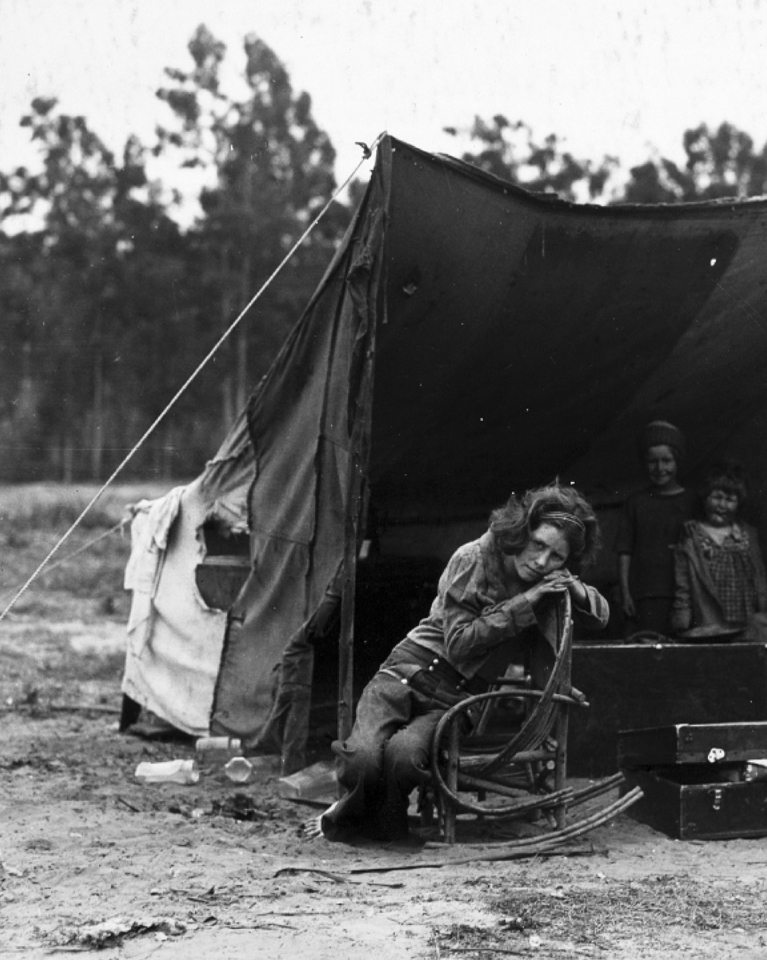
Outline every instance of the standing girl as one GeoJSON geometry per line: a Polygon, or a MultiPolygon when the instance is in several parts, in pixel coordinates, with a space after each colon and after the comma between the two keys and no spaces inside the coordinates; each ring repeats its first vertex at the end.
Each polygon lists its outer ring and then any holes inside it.
{"type": "Polygon", "coordinates": [[[683,536],[676,552],[676,590],[672,618],[674,628],[679,634],[691,629],[716,631],[722,628],[728,632],[735,628],[745,629],[754,619],[754,614],[767,611],[767,581],[755,530],[739,520],[739,511],[746,497],[746,486],[742,469],[732,461],[713,466],[701,488],[702,520],[692,520],[685,524],[683,536]]]}
{"type": "Polygon", "coordinates": [[[666,421],[656,420],[647,425],[640,439],[640,449],[649,479],[649,486],[628,498],[621,520],[616,547],[619,557],[619,580],[623,612],[630,625],[630,632],[648,630],[667,636],[671,631],[670,616],[675,592],[674,559],[673,551],[684,524],[693,514],[694,498],[679,482],[677,474],[685,451],[684,437],[679,429],[666,421]]]}

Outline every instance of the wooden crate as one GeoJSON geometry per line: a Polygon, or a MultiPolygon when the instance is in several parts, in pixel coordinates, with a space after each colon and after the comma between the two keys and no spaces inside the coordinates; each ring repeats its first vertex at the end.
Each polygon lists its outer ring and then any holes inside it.
{"type": "Polygon", "coordinates": [[[741,781],[746,761],[767,758],[767,723],[718,723],[714,724],[680,724],[620,732],[618,739],[619,765],[626,778],[626,789],[636,786],[642,787],[645,796],[629,810],[630,815],[673,837],[680,839],[724,839],[767,836],[767,780],[741,781]]]}

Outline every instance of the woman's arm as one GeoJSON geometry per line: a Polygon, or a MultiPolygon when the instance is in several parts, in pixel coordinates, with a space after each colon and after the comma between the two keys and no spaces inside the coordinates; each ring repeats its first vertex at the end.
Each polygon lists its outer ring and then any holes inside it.
{"type": "Polygon", "coordinates": [[[498,604],[482,607],[478,597],[465,594],[461,597],[450,591],[445,595],[444,612],[444,627],[445,645],[451,662],[459,669],[462,663],[475,660],[479,656],[492,650],[500,644],[516,636],[528,627],[537,622],[532,605],[524,593],[498,604]]]}
{"type": "Polygon", "coordinates": [[[536,598],[523,593],[510,599],[498,601],[496,596],[489,594],[482,556],[478,549],[467,552],[460,551],[453,556],[441,578],[439,590],[442,603],[443,631],[445,646],[450,660],[459,670],[462,664],[474,661],[537,622],[533,608],[536,598]]]}
{"type": "Polygon", "coordinates": [[[592,627],[600,628],[606,626],[610,613],[609,604],[595,588],[584,583],[577,577],[562,569],[558,574],[552,574],[551,577],[558,577],[560,582],[566,585],[571,597],[574,616],[592,627]]]}
{"type": "Polygon", "coordinates": [[[573,609],[574,615],[583,623],[592,627],[603,628],[607,625],[610,614],[610,609],[607,601],[594,586],[581,583],[580,586],[584,589],[586,602],[581,604],[574,602],[573,609]]]}

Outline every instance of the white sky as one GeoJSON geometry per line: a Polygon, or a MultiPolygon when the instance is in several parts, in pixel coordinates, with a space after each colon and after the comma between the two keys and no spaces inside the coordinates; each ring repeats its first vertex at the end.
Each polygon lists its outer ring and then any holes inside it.
{"type": "Polygon", "coordinates": [[[644,160],[652,150],[681,161],[683,131],[703,121],[715,126],[725,119],[751,134],[760,148],[767,140],[767,0],[399,0],[0,0],[0,169],[7,170],[30,159],[27,134],[17,123],[34,95],[57,95],[63,111],[84,114],[92,128],[116,151],[130,132],[151,144],[155,124],[169,119],[168,109],[154,97],[166,66],[189,67],[187,41],[202,21],[227,45],[230,70],[242,68],[241,38],[253,31],[271,46],[287,67],[295,90],[311,93],[316,121],[328,132],[338,152],[337,179],[343,180],[361,156],[354,140],[371,141],[381,129],[428,150],[460,153],[460,144],[441,132],[444,125],[467,126],[476,114],[526,120],[540,139],[554,131],[577,157],[597,159],[607,153],[619,156],[625,167],[644,160]]]}

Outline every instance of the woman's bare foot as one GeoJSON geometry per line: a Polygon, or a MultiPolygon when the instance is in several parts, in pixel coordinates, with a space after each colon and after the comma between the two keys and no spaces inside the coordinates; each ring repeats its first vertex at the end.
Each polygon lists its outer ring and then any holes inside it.
{"type": "Polygon", "coordinates": [[[319,816],[310,818],[302,823],[299,827],[299,835],[305,839],[315,839],[323,836],[322,823],[322,818],[335,809],[339,801],[336,801],[319,816]]]}

